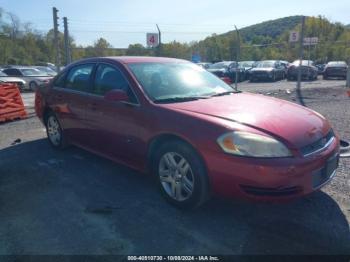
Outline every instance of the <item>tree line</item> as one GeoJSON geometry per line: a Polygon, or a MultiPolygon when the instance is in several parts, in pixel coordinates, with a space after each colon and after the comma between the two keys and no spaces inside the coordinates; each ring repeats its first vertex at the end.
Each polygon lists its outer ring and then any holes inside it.
{"type": "MultiPolygon", "coordinates": [[[[289,43],[289,31],[294,30],[300,31],[301,26],[298,22],[300,17],[289,17],[263,23],[240,30],[238,35],[235,31],[220,35],[213,34],[201,41],[195,41],[188,43],[181,43],[176,41],[162,44],[159,48],[150,49],[141,44],[131,44],[125,49],[114,48],[105,38],[98,38],[92,45],[85,47],[76,44],[75,39],[70,37],[70,48],[73,61],[84,58],[102,56],[136,55],[147,56],[154,55],[179,58],[190,60],[193,54],[199,54],[203,61],[212,62],[226,60],[236,60],[237,56],[241,60],[251,60],[276,59],[292,61],[298,57],[298,44],[289,43]]],[[[55,51],[53,41],[53,30],[43,33],[38,31],[29,23],[22,23],[17,16],[0,8],[0,65],[13,64],[31,65],[41,62],[55,62],[55,51]]],[[[305,25],[305,36],[319,37],[318,45],[306,48],[305,57],[320,63],[332,60],[350,60],[350,28],[339,23],[333,23],[324,17],[307,17],[305,25]]],[[[66,64],[64,52],[64,40],[63,33],[59,32],[59,39],[61,64],[66,64]]]]}

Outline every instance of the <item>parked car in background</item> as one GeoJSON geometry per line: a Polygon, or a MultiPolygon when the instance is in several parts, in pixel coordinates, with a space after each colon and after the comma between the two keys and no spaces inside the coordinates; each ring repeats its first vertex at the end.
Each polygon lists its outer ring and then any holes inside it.
{"type": "Polygon", "coordinates": [[[238,81],[244,81],[245,73],[244,68],[239,67],[238,63],[235,61],[222,61],[224,62],[220,62],[210,65],[208,69],[207,70],[222,79],[229,84],[235,82],[236,76],[237,73],[238,81]]]}
{"type": "Polygon", "coordinates": [[[55,69],[57,69],[55,64],[47,62],[40,62],[36,64],[38,65],[36,66],[41,66],[48,67],[55,71],[57,70],[55,69]]]}
{"type": "Polygon", "coordinates": [[[332,61],[326,64],[323,74],[323,79],[327,80],[327,79],[335,77],[336,78],[341,78],[346,79],[347,75],[347,70],[348,66],[346,62],[344,61],[332,61]]]}
{"type": "Polygon", "coordinates": [[[26,82],[22,79],[15,77],[11,77],[9,76],[5,73],[0,70],[0,82],[5,83],[10,83],[17,84],[17,85],[21,91],[25,89],[24,88],[26,84],[26,82]]]}
{"type": "Polygon", "coordinates": [[[241,61],[238,63],[239,67],[243,68],[245,73],[245,80],[250,80],[251,76],[251,71],[255,66],[256,68],[256,61],[241,61]]]}
{"type": "Polygon", "coordinates": [[[33,67],[16,67],[12,66],[12,67],[4,69],[3,68],[3,72],[7,74],[9,76],[17,77],[25,81],[26,82],[25,87],[25,89],[34,90],[38,89],[36,88],[40,86],[48,83],[50,79],[54,78],[53,77],[44,72],[37,69],[33,67]]]}
{"type": "Polygon", "coordinates": [[[36,114],[46,126],[48,141],[54,148],[63,148],[69,144],[73,144],[143,172],[150,172],[154,177],[161,192],[170,203],[182,208],[192,208],[202,204],[212,195],[247,198],[257,200],[275,200],[297,198],[311,193],[319,189],[331,180],[335,175],[339,159],[339,137],[334,133],[330,124],[324,117],[310,109],[287,101],[255,94],[238,92],[204,69],[184,60],[154,57],[115,57],[87,59],[71,64],[48,85],[37,90],[35,101],[36,114]]]}
{"type": "Polygon", "coordinates": [[[287,75],[288,69],[291,64],[292,63],[287,62],[289,61],[280,60],[280,64],[284,67],[285,75],[284,79],[287,75]]]}
{"type": "Polygon", "coordinates": [[[52,76],[56,76],[57,74],[57,72],[51,68],[50,67],[42,66],[35,66],[35,68],[46,73],[48,75],[52,76]]]}
{"type": "Polygon", "coordinates": [[[208,69],[210,66],[211,64],[212,66],[212,63],[206,62],[200,62],[196,64],[198,65],[204,68],[204,69],[208,69]]]}
{"type": "Polygon", "coordinates": [[[317,64],[315,65],[318,71],[318,75],[322,75],[324,71],[324,69],[326,65],[327,64],[317,64]]]}
{"type": "MultiPolygon", "coordinates": [[[[302,79],[311,80],[316,80],[318,76],[318,70],[313,61],[309,60],[302,60],[301,67],[301,77],[302,79]]],[[[298,78],[298,72],[300,64],[300,60],[297,60],[292,63],[292,64],[288,69],[288,71],[287,76],[288,80],[297,80],[298,78]]]]}
{"type": "Polygon", "coordinates": [[[263,61],[257,62],[256,67],[252,69],[251,70],[251,76],[250,81],[264,80],[268,80],[273,81],[280,80],[285,78],[285,69],[281,63],[277,60],[265,60],[263,61]]]}

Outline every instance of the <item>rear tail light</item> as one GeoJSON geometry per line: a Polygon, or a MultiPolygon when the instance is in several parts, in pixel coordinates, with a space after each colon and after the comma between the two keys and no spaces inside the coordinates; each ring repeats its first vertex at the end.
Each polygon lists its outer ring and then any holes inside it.
{"type": "Polygon", "coordinates": [[[42,111],[43,106],[43,102],[42,95],[39,90],[38,88],[35,92],[35,111],[37,115],[37,116],[41,118],[42,117],[43,109],[42,111]]]}
{"type": "Polygon", "coordinates": [[[228,77],[221,77],[222,80],[228,84],[232,84],[232,82],[230,78],[228,77]]]}

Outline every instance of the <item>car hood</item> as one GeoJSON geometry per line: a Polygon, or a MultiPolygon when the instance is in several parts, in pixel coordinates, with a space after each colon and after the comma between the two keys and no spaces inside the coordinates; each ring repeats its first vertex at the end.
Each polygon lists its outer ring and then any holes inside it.
{"type": "Polygon", "coordinates": [[[340,66],[334,65],[329,65],[324,68],[335,68],[339,69],[337,68],[342,69],[347,69],[347,66],[338,65],[340,66]]]}
{"type": "Polygon", "coordinates": [[[29,78],[35,80],[44,80],[51,79],[54,77],[52,76],[25,76],[22,78],[29,78]]]}
{"type": "Polygon", "coordinates": [[[219,67],[219,69],[209,68],[208,67],[207,71],[212,72],[226,72],[227,70],[223,68],[220,69],[219,67]]]}
{"type": "Polygon", "coordinates": [[[252,68],[251,70],[252,72],[257,71],[264,71],[268,72],[273,71],[273,68],[268,68],[270,67],[266,68],[252,68]]]}
{"type": "Polygon", "coordinates": [[[7,82],[20,82],[24,84],[25,82],[25,81],[19,78],[15,77],[10,77],[4,76],[6,77],[0,77],[0,81],[7,82]]]}
{"type": "Polygon", "coordinates": [[[309,144],[325,136],[329,132],[330,126],[327,120],[319,114],[309,109],[287,101],[268,97],[262,95],[258,95],[246,93],[239,93],[225,96],[180,103],[167,104],[166,106],[171,108],[205,115],[239,123],[250,127],[278,138],[283,141],[288,143],[290,147],[299,148],[309,144]]]}

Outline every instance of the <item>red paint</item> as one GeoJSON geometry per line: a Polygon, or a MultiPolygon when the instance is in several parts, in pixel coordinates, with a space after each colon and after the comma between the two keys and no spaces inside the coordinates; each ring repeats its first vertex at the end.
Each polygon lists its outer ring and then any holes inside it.
{"type": "MultiPolygon", "coordinates": [[[[327,149],[308,157],[303,157],[299,149],[324,137],[331,129],[329,122],[318,113],[290,102],[258,95],[243,93],[188,102],[167,104],[156,104],[149,100],[135,78],[127,67],[127,63],[137,63],[156,62],[160,63],[179,62],[183,63],[186,61],[166,58],[130,57],[89,59],[75,64],[90,62],[107,62],[119,68],[126,76],[139,100],[139,105],[132,105],[122,102],[111,101],[102,97],[72,92],[61,88],[53,88],[51,82],[49,87],[40,91],[36,98],[36,113],[43,121],[43,111],[49,109],[54,110],[58,116],[65,133],[71,143],[141,171],[147,171],[147,152],[152,141],[161,135],[167,134],[174,135],[192,145],[204,161],[210,180],[212,190],[216,195],[233,196],[258,199],[265,199],[270,197],[253,197],[244,192],[240,185],[256,187],[280,189],[294,187],[299,190],[290,197],[300,196],[312,192],[312,173],[324,167],[328,159],[339,152],[339,138],[337,137],[327,149]],[[241,157],[225,154],[215,141],[223,134],[232,130],[237,130],[269,135],[283,142],[292,151],[293,157],[276,159],[262,159],[241,157]],[[60,110],[60,108],[68,106],[69,110],[60,110]]],[[[74,64],[64,69],[69,70],[74,64]]]]}

